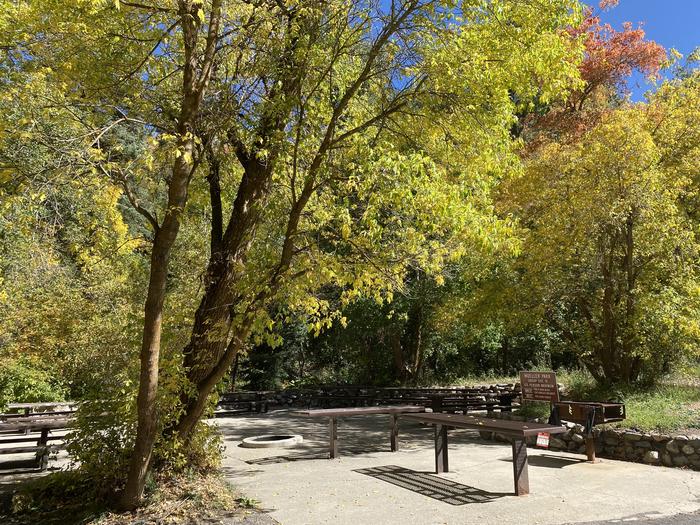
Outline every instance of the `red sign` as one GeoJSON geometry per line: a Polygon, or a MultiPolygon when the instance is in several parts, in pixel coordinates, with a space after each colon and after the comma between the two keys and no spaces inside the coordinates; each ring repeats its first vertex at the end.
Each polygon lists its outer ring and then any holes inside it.
{"type": "Polygon", "coordinates": [[[555,402],[559,401],[559,394],[555,372],[532,372],[520,371],[520,378],[522,397],[522,401],[540,401],[555,402]]]}
{"type": "Polygon", "coordinates": [[[536,446],[544,448],[548,448],[549,444],[549,440],[550,434],[548,433],[539,433],[538,432],[537,437],[536,446]]]}

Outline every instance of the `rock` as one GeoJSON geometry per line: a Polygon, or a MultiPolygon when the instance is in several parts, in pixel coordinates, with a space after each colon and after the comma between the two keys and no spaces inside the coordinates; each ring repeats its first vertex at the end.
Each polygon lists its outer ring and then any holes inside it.
{"type": "Polygon", "coordinates": [[[628,432],[624,434],[624,439],[628,441],[639,441],[643,438],[641,434],[628,432]]]}
{"type": "Polygon", "coordinates": [[[585,440],[583,436],[579,434],[575,433],[571,436],[572,443],[573,442],[576,444],[580,444],[584,442],[585,440]]]}
{"type": "Polygon", "coordinates": [[[690,455],[694,454],[695,450],[693,447],[687,444],[681,448],[681,449],[684,454],[689,456],[690,455]]]}
{"type": "Polygon", "coordinates": [[[563,440],[556,438],[552,437],[549,444],[551,449],[552,448],[567,449],[567,445],[563,440]]]}
{"type": "Polygon", "coordinates": [[[636,442],[635,445],[637,448],[650,449],[653,447],[649,441],[638,441],[640,442],[636,442]]]}
{"type": "Polygon", "coordinates": [[[666,444],[666,449],[670,452],[674,454],[678,454],[680,451],[679,443],[674,439],[673,439],[667,443],[666,444]]]}
{"type": "Polygon", "coordinates": [[[652,437],[653,441],[658,442],[662,442],[668,440],[668,437],[660,434],[652,434],[652,437]]]}
{"type": "Polygon", "coordinates": [[[479,431],[479,434],[481,438],[487,440],[491,440],[493,436],[493,433],[491,432],[483,431],[479,431]]]}
{"type": "Polygon", "coordinates": [[[662,456],[662,461],[665,466],[672,466],[673,464],[673,459],[670,454],[666,453],[665,452],[662,456]]]}
{"type": "Polygon", "coordinates": [[[689,439],[687,436],[683,435],[679,435],[674,437],[675,440],[680,442],[682,443],[686,443],[690,440],[689,439]]]}
{"type": "Polygon", "coordinates": [[[568,450],[574,452],[578,447],[578,446],[574,441],[570,441],[568,444],[568,450]]]}
{"type": "Polygon", "coordinates": [[[673,464],[677,466],[684,466],[688,465],[689,461],[688,460],[685,456],[674,456],[673,459],[673,464]]]}
{"type": "Polygon", "coordinates": [[[645,453],[643,460],[646,463],[657,463],[659,460],[659,451],[650,450],[645,453]]]}
{"type": "Polygon", "coordinates": [[[574,431],[579,434],[583,434],[585,432],[585,428],[583,425],[577,424],[575,425],[574,426],[574,431]]]}
{"type": "Polygon", "coordinates": [[[574,423],[570,422],[566,422],[565,424],[566,428],[570,430],[574,428],[577,425],[574,423]]]}
{"type": "Polygon", "coordinates": [[[605,444],[611,446],[615,446],[618,444],[618,440],[616,436],[609,434],[605,436],[604,441],[605,444]]]}

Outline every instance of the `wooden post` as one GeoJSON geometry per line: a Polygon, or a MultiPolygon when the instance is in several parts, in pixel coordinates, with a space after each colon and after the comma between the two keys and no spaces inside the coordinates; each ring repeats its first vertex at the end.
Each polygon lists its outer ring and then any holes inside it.
{"type": "Polygon", "coordinates": [[[591,463],[597,463],[596,454],[595,439],[593,435],[590,435],[585,438],[586,453],[587,457],[587,461],[591,463]]]}
{"type": "Polygon", "coordinates": [[[48,438],[49,428],[42,428],[39,439],[37,445],[44,448],[37,451],[37,460],[38,468],[43,471],[48,467],[49,453],[48,442],[48,438]]]}
{"type": "Polygon", "coordinates": [[[399,450],[398,435],[399,431],[398,420],[398,414],[392,414],[391,417],[390,441],[391,445],[391,451],[395,452],[399,450]]]}
{"type": "Polygon", "coordinates": [[[334,459],[338,454],[338,448],[337,425],[337,417],[330,417],[330,441],[329,445],[330,459],[334,459]]]}
{"type": "Polygon", "coordinates": [[[516,497],[529,494],[528,462],[527,455],[527,450],[525,438],[521,438],[516,438],[512,440],[513,469],[514,475],[514,487],[516,497]]]}
{"type": "Polygon", "coordinates": [[[448,428],[446,425],[436,424],[435,427],[435,457],[436,473],[449,472],[448,457],[448,441],[447,432],[448,428]]]}

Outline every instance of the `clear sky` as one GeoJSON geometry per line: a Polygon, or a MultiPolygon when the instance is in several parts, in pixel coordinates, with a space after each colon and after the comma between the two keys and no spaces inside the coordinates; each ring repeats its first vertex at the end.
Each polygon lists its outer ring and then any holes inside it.
{"type": "MultiPolygon", "coordinates": [[[[696,48],[700,46],[700,0],[620,0],[619,5],[601,14],[602,21],[610,23],[616,30],[620,30],[623,22],[630,21],[636,26],[641,21],[648,39],[656,41],[668,49],[675,48],[685,56],[696,48]]],[[[642,76],[636,75],[629,84],[634,100],[643,100],[643,94],[649,87],[642,76]]],[[[589,1],[588,3],[597,7],[597,2],[589,1]]]]}

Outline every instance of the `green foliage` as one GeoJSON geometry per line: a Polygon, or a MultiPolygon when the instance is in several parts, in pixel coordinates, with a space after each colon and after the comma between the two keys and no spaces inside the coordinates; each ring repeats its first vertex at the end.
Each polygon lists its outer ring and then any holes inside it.
{"type": "Polygon", "coordinates": [[[10,402],[28,402],[59,401],[65,399],[66,392],[52,370],[44,364],[33,362],[25,358],[7,359],[0,362],[0,411],[10,402]]]}

